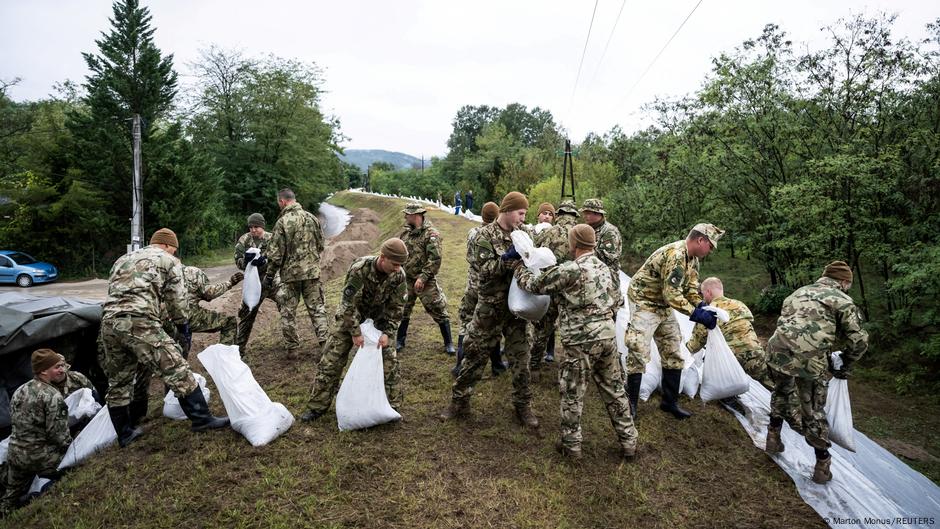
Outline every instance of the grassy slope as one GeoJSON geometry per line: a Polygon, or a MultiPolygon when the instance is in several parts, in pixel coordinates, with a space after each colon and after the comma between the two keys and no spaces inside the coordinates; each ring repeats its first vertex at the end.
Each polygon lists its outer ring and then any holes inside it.
{"type": "MultiPolygon", "coordinates": [[[[146,436],[126,449],[112,448],[72,472],[46,496],[1,523],[0,527],[339,527],[761,527],[825,527],[820,518],[800,499],[791,480],[753,444],[730,414],[700,401],[685,402],[697,415],[681,423],[661,414],[652,402],[640,405],[641,460],[629,466],[618,463],[616,441],[595,389],[588,389],[584,414],[585,459],[577,466],[561,459],[552,448],[557,431],[558,396],[551,369],[536,386],[534,406],[544,425],[537,436],[512,423],[508,376],[482,381],[473,402],[475,417],[465,423],[441,424],[435,417],[449,399],[451,357],[442,355],[437,328],[420,307],[416,309],[407,351],[402,359],[406,387],[405,422],[358,432],[339,433],[332,413],[312,425],[298,424],[268,447],[253,448],[233,430],[195,435],[184,424],[160,418],[155,410],[145,424],[146,436]]],[[[270,397],[298,413],[303,409],[315,367],[309,362],[288,363],[276,341],[279,334],[275,326],[257,330],[250,366],[270,397]]],[[[465,280],[464,241],[470,222],[434,211],[430,215],[445,239],[445,263],[441,277],[454,319],[465,280]]],[[[335,204],[371,208],[384,218],[380,228],[388,234],[399,224],[401,204],[378,198],[341,194],[332,199],[335,204]]],[[[341,278],[327,284],[328,306],[336,307],[341,278]]],[[[301,317],[303,337],[311,337],[309,323],[301,317]]],[[[213,395],[212,406],[220,412],[220,401],[213,395]]]]}

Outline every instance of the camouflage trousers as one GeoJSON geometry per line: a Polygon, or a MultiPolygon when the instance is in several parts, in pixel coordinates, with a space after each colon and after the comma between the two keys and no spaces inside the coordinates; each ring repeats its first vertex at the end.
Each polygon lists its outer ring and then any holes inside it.
{"type": "Polygon", "coordinates": [[[505,339],[504,351],[511,365],[512,379],[512,401],[515,406],[527,405],[531,400],[529,359],[529,348],[526,342],[526,321],[515,316],[510,312],[506,299],[498,300],[480,299],[476,305],[464,344],[464,356],[456,379],[452,387],[452,399],[457,400],[469,400],[473,393],[475,384],[481,380],[484,368],[493,350],[499,347],[501,337],[505,339]]]}
{"type": "Polygon", "coordinates": [[[629,351],[626,362],[627,374],[644,373],[646,365],[650,360],[651,341],[655,340],[661,360],[663,369],[680,369],[684,368],[684,361],[680,355],[681,331],[671,308],[654,308],[639,306],[630,300],[629,306],[631,317],[625,336],[625,344],[629,351]]]}
{"type": "Polygon", "coordinates": [[[124,406],[130,404],[135,387],[142,388],[145,395],[147,384],[138,378],[143,378],[143,373],[156,373],[177,397],[185,397],[197,388],[197,384],[191,372],[188,362],[183,358],[179,344],[165,332],[160,323],[143,318],[125,317],[102,319],[101,328],[101,336],[105,354],[102,366],[109,379],[109,387],[106,399],[109,406],[124,406]]]}
{"type": "Polygon", "coordinates": [[[588,377],[592,378],[604,404],[619,442],[623,448],[632,449],[636,447],[638,433],[633,422],[621,375],[619,356],[614,339],[570,345],[565,344],[565,356],[559,365],[559,381],[561,424],[561,442],[565,447],[575,450],[580,450],[582,441],[581,419],[588,377]]]}
{"type": "Polygon", "coordinates": [[[475,308],[478,301],[478,284],[472,272],[468,276],[467,282],[458,313],[459,323],[459,335],[467,335],[469,325],[472,319],[475,308]]]}
{"type": "Polygon", "coordinates": [[[769,369],[767,365],[767,353],[762,349],[739,352],[735,351],[734,355],[747,374],[770,389],[773,389],[774,383],[770,375],[769,369]]]}
{"type": "Polygon", "coordinates": [[[229,316],[213,310],[211,310],[201,307],[191,307],[189,321],[190,329],[192,333],[209,333],[220,332],[219,343],[229,345],[235,344],[237,325],[237,319],[233,316],[229,316]]]}
{"type": "Polygon", "coordinates": [[[616,311],[624,304],[625,300],[620,287],[621,283],[620,279],[619,268],[616,270],[611,269],[611,276],[612,280],[611,287],[611,292],[612,310],[616,315],[616,311]]]}
{"type": "Polygon", "coordinates": [[[327,340],[329,332],[329,326],[325,308],[322,286],[318,278],[298,281],[282,282],[281,287],[283,291],[283,302],[279,307],[286,348],[289,352],[298,350],[301,346],[297,330],[295,314],[298,305],[302,297],[311,320],[316,337],[321,345],[327,340]]]}
{"type": "Polygon", "coordinates": [[[799,410],[801,417],[801,432],[809,445],[819,449],[828,449],[831,445],[829,438],[829,427],[825,411],[828,387],[828,380],[823,376],[816,378],[806,378],[791,376],[770,368],[769,370],[775,384],[771,396],[771,418],[778,418],[785,419],[793,426],[791,419],[795,411],[793,395],[797,395],[799,400],[799,410]]]}
{"type": "MultiPolygon", "coordinates": [[[[251,311],[243,301],[238,312],[238,321],[235,339],[235,345],[239,346],[240,353],[244,355],[246,351],[246,347],[257,315],[264,300],[267,299],[274,301],[279,310],[285,305],[284,290],[281,286],[279,281],[276,281],[273,289],[262,289],[261,296],[258,304],[251,311]]],[[[285,341],[288,339],[286,331],[284,331],[285,341]]]]}
{"type": "MultiPolygon", "coordinates": [[[[324,412],[329,409],[330,405],[338,390],[340,382],[340,376],[347,364],[350,350],[354,347],[351,334],[347,332],[334,332],[328,338],[323,354],[318,363],[317,372],[311,392],[308,406],[311,411],[324,412]]],[[[399,363],[394,345],[394,335],[390,340],[390,345],[382,348],[383,368],[385,379],[385,389],[390,405],[398,411],[403,403],[403,390],[401,382],[399,363]]]]}
{"type": "Polygon", "coordinates": [[[4,482],[5,488],[4,494],[0,499],[0,516],[11,512],[17,505],[18,499],[27,493],[36,474],[43,477],[55,477],[59,474],[57,467],[65,453],[57,453],[42,457],[31,457],[21,460],[11,453],[6,463],[0,466],[5,472],[0,475],[4,482]]]}
{"type": "Polygon", "coordinates": [[[555,297],[553,297],[546,314],[542,319],[530,325],[529,340],[531,344],[530,355],[530,370],[539,370],[543,362],[543,357],[546,353],[548,342],[556,327],[556,323],[559,313],[558,305],[555,297]]]}
{"type": "Polygon", "coordinates": [[[449,320],[446,305],[447,301],[444,293],[434,277],[424,284],[425,286],[421,292],[417,293],[414,287],[414,283],[409,277],[408,286],[407,299],[403,309],[403,314],[402,319],[409,319],[417,301],[419,299],[427,312],[435,322],[439,324],[449,320]]]}

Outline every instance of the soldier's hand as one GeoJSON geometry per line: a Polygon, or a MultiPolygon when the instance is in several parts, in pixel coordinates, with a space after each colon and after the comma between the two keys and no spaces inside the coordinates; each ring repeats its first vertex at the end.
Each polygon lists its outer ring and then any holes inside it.
{"type": "Polygon", "coordinates": [[[245,275],[241,272],[237,272],[231,276],[230,281],[233,286],[237,284],[243,280],[245,275]]]}
{"type": "Polygon", "coordinates": [[[416,292],[421,292],[423,291],[425,286],[425,282],[420,278],[419,278],[415,281],[414,286],[414,288],[416,292]]]}
{"type": "Polygon", "coordinates": [[[184,350],[188,350],[191,346],[192,342],[192,334],[190,326],[188,321],[181,324],[177,324],[176,327],[178,333],[180,337],[180,342],[181,346],[184,350]]]}
{"type": "Polygon", "coordinates": [[[353,344],[357,347],[362,347],[364,344],[364,336],[360,335],[358,336],[353,336],[352,338],[353,344]]]}
{"type": "Polygon", "coordinates": [[[384,334],[382,334],[379,340],[378,344],[381,348],[385,348],[388,344],[390,340],[388,335],[384,334]]]}

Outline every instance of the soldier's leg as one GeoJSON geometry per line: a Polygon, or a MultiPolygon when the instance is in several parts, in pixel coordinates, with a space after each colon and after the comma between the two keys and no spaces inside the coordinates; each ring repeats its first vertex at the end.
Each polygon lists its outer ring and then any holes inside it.
{"type": "Polygon", "coordinates": [[[406,278],[407,288],[407,298],[403,308],[402,319],[409,319],[412,312],[417,301],[417,294],[414,288],[414,280],[411,278],[406,278]]]}
{"type": "Polygon", "coordinates": [[[392,344],[382,348],[383,364],[383,369],[386,394],[390,404],[396,411],[400,411],[403,404],[404,393],[400,373],[400,367],[396,349],[392,344]]]}
{"type": "Polygon", "coordinates": [[[796,383],[801,402],[801,407],[804,429],[804,437],[807,443],[819,452],[827,450],[832,446],[829,440],[829,427],[824,407],[826,403],[828,386],[828,381],[823,377],[815,379],[809,379],[798,377],[796,383]]]}
{"type": "Polygon", "coordinates": [[[128,413],[131,426],[136,427],[140,421],[147,415],[149,404],[149,394],[153,372],[143,363],[137,362],[134,378],[133,388],[133,392],[128,413]]]}
{"type": "Polygon", "coordinates": [[[302,296],[313,326],[314,332],[319,342],[320,347],[326,341],[329,330],[329,326],[326,312],[322,285],[318,279],[308,280],[302,282],[302,296]]]}
{"type": "Polygon", "coordinates": [[[213,310],[200,307],[198,310],[192,310],[190,314],[190,329],[192,333],[209,333],[220,332],[219,343],[229,345],[233,345],[236,326],[236,322],[234,317],[228,316],[213,310]]]}
{"type": "Polygon", "coordinates": [[[482,378],[482,372],[494,347],[499,347],[500,339],[504,322],[502,321],[503,313],[490,303],[482,301],[476,305],[464,347],[464,357],[452,388],[452,400],[467,402],[472,395],[475,384],[482,378]]]}
{"type": "Polygon", "coordinates": [[[592,343],[587,356],[591,369],[591,375],[607,410],[611,422],[621,446],[626,454],[632,454],[636,447],[638,435],[630,412],[629,403],[623,387],[619,362],[619,354],[614,340],[603,340],[592,343]]]}
{"type": "Polygon", "coordinates": [[[452,344],[452,335],[449,316],[447,312],[447,299],[442,289],[437,282],[435,277],[426,283],[424,288],[419,295],[420,300],[426,311],[438,325],[444,344],[445,353],[450,354],[454,354],[455,350],[452,344]]]}
{"type": "Polygon", "coordinates": [[[589,367],[587,359],[578,345],[567,346],[565,359],[559,363],[559,381],[561,429],[561,445],[571,452],[580,452],[582,440],[581,420],[586,383],[589,367]]]}
{"type": "Polygon", "coordinates": [[[737,358],[742,367],[749,376],[767,387],[772,389],[774,386],[767,367],[767,357],[766,352],[762,349],[757,350],[740,352],[737,358]]]}
{"type": "Polygon", "coordinates": [[[280,287],[282,291],[281,296],[281,302],[278,307],[280,313],[282,330],[286,349],[289,357],[295,358],[300,347],[300,342],[296,326],[296,309],[302,295],[300,282],[294,282],[282,282],[280,287]]]}
{"type": "Polygon", "coordinates": [[[478,299],[477,291],[469,278],[462,298],[458,314],[460,327],[459,332],[459,336],[466,336],[468,331],[469,324],[472,319],[474,310],[478,299]]]}
{"type": "Polygon", "coordinates": [[[162,328],[144,320],[135,320],[134,335],[127,343],[137,357],[138,361],[142,363],[163,381],[174,393],[177,398],[182,399],[189,395],[198,388],[187,361],[182,357],[179,345],[164,332],[162,328]]]}
{"type": "Polygon", "coordinates": [[[643,374],[650,359],[650,345],[662,319],[659,313],[642,309],[631,303],[631,319],[625,334],[625,343],[629,351],[626,362],[628,375],[643,374]]]}
{"type": "Polygon", "coordinates": [[[246,304],[242,303],[237,315],[237,329],[235,339],[235,345],[239,346],[240,353],[243,357],[247,349],[247,345],[255,319],[260,308],[261,302],[253,309],[249,310],[246,304]]]}
{"type": "Polygon", "coordinates": [[[684,419],[690,417],[691,413],[678,406],[680,392],[681,374],[684,363],[679,353],[681,342],[681,334],[678,323],[670,309],[664,309],[660,314],[662,321],[654,333],[654,338],[660,354],[662,365],[662,380],[660,409],[672,414],[676,419],[684,419]]]}
{"type": "Polygon", "coordinates": [[[557,304],[553,298],[546,315],[539,321],[532,324],[532,331],[530,341],[531,345],[530,350],[530,370],[539,370],[547,350],[549,339],[553,331],[558,314],[557,304]]]}
{"type": "Polygon", "coordinates": [[[530,357],[530,352],[526,337],[526,320],[514,317],[507,309],[503,316],[505,323],[502,330],[504,341],[504,351],[511,365],[512,381],[513,386],[512,401],[516,408],[528,407],[531,400],[530,378],[531,374],[529,369],[530,357]]]}
{"type": "Polygon", "coordinates": [[[108,378],[109,387],[106,396],[106,402],[109,407],[120,407],[127,406],[131,403],[138,363],[137,359],[133,352],[124,346],[122,339],[130,334],[132,327],[128,319],[115,320],[107,320],[102,322],[101,331],[102,344],[104,348],[104,356],[102,360],[102,368],[108,378]]]}
{"type": "Polygon", "coordinates": [[[321,415],[327,411],[338,390],[341,374],[347,362],[350,350],[353,346],[352,337],[349,333],[339,331],[332,333],[328,338],[324,350],[317,367],[317,373],[311,390],[311,394],[308,404],[308,410],[321,415]]]}
{"type": "Polygon", "coordinates": [[[31,469],[21,467],[8,461],[4,466],[6,473],[4,477],[5,485],[5,491],[2,497],[0,497],[0,518],[14,510],[19,505],[19,498],[27,493],[36,473],[31,469]]]}

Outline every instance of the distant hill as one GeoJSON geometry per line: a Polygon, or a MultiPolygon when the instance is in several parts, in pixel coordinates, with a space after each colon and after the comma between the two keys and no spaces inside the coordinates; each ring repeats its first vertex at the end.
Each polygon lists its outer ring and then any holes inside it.
{"type": "Polygon", "coordinates": [[[346,149],[344,155],[339,156],[343,160],[357,166],[364,171],[373,163],[378,162],[383,162],[390,163],[398,168],[409,168],[416,164],[420,167],[421,159],[404,153],[381,150],[365,149],[346,149]]]}

